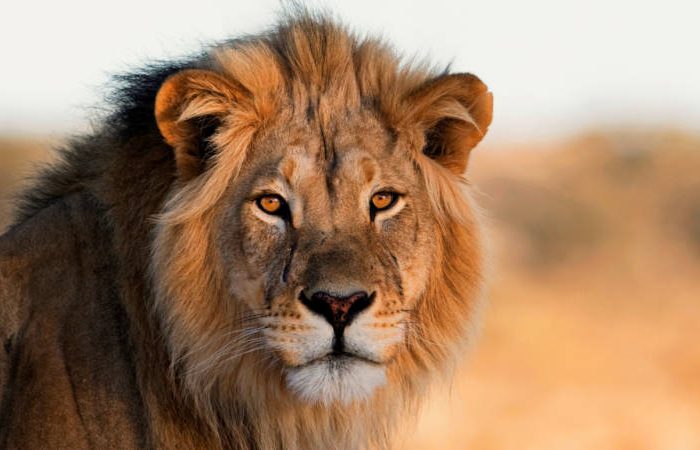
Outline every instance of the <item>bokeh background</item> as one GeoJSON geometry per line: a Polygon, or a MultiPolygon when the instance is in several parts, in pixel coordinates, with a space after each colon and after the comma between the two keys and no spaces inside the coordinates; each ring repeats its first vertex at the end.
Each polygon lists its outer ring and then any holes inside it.
{"type": "MultiPolygon", "coordinates": [[[[700,449],[700,61],[698,57],[700,4],[694,1],[593,0],[584,2],[546,0],[477,2],[471,1],[307,1],[329,10],[359,31],[384,35],[406,54],[452,64],[453,70],[477,73],[495,94],[495,120],[488,137],[473,154],[468,175],[487,214],[493,250],[493,280],[479,340],[452,384],[437,389],[416,424],[407,424],[398,449],[700,449]]],[[[278,1],[238,2],[234,1],[160,2],[124,1],[107,3],[70,0],[62,2],[16,2],[4,8],[0,42],[0,230],[8,224],[12,196],[39,163],[52,159],[50,150],[71,135],[85,131],[99,111],[109,76],[149,60],[186,54],[211,41],[269,27],[281,5],[278,1]]]]}

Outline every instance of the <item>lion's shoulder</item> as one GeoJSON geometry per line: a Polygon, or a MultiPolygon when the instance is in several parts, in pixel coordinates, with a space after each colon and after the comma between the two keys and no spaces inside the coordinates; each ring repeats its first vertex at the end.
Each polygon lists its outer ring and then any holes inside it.
{"type": "Polygon", "coordinates": [[[109,232],[88,194],[75,193],[55,201],[0,237],[0,380],[0,446],[26,448],[41,447],[46,443],[64,443],[67,448],[82,448],[99,436],[101,447],[114,446],[114,442],[122,442],[124,447],[138,447],[139,443],[130,440],[143,433],[133,433],[138,423],[136,384],[127,340],[128,332],[125,313],[119,301],[115,281],[116,266],[111,255],[109,232]],[[108,418],[110,430],[124,432],[121,436],[107,436],[98,428],[100,421],[81,421],[86,416],[108,418]],[[31,432],[42,429],[41,435],[31,432]]]}

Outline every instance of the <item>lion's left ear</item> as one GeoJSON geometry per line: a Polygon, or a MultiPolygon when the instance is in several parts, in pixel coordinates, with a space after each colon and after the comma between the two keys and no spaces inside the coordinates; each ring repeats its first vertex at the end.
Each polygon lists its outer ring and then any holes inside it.
{"type": "Polygon", "coordinates": [[[157,94],[155,102],[155,116],[158,127],[164,139],[174,150],[178,176],[185,181],[195,177],[205,170],[207,161],[215,152],[211,138],[224,117],[230,114],[248,98],[248,91],[235,81],[208,70],[190,69],[173,74],[165,80],[157,94]]]}
{"type": "Polygon", "coordinates": [[[411,121],[425,133],[425,144],[422,152],[456,174],[462,174],[466,169],[470,151],[483,139],[492,119],[493,98],[486,85],[475,76],[470,74],[450,74],[440,76],[430,80],[409,95],[406,99],[409,106],[411,121]]]}

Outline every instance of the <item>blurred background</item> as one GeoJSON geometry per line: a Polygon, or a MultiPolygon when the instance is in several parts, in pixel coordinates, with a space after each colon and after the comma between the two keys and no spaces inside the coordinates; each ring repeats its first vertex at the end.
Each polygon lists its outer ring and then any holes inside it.
{"type": "MultiPolygon", "coordinates": [[[[457,1],[328,1],[306,2],[327,9],[359,31],[383,35],[407,56],[425,57],[480,76],[495,94],[495,118],[489,135],[473,154],[468,175],[477,188],[491,228],[494,274],[480,338],[452,385],[437,390],[416,425],[409,424],[398,449],[700,449],[700,61],[698,57],[700,4],[690,0],[645,1],[618,0],[578,2],[548,0],[471,2],[457,1]]],[[[153,59],[182,56],[213,40],[262,30],[273,23],[280,2],[197,1],[195,5],[162,1],[70,2],[15,2],[5,7],[0,35],[0,54],[4,60],[0,74],[0,231],[8,224],[12,196],[39,162],[52,159],[50,149],[71,135],[87,130],[100,107],[109,76],[153,59]]]]}

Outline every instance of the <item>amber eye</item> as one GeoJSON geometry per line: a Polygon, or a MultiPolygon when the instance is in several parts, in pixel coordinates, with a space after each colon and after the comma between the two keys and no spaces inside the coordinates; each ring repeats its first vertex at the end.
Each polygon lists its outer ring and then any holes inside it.
{"type": "Polygon", "coordinates": [[[281,215],[285,212],[286,208],[286,203],[283,198],[278,195],[271,194],[273,195],[264,195],[260,197],[256,201],[256,203],[259,208],[266,213],[273,215],[281,215]]]}
{"type": "Polygon", "coordinates": [[[398,194],[391,192],[378,192],[372,196],[371,201],[371,206],[374,211],[382,211],[387,209],[391,207],[395,203],[398,198],[398,194]]]}

